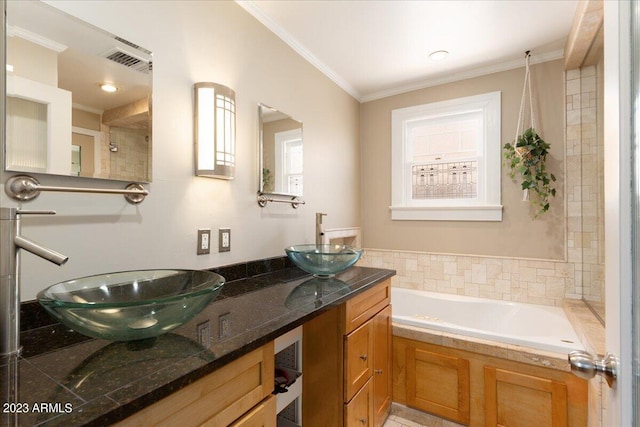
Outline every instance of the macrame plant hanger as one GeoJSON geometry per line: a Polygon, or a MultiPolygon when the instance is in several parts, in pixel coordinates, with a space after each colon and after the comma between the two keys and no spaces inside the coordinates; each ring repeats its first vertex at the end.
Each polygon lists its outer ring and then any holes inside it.
{"type": "MultiPolygon", "coordinates": [[[[525,74],[521,102],[515,136],[513,141],[514,149],[517,156],[521,158],[528,154],[521,148],[516,147],[519,135],[525,131],[525,108],[527,97],[529,101],[529,105],[531,128],[535,130],[536,126],[533,104],[533,95],[531,87],[530,70],[530,58],[531,56],[530,51],[525,51],[525,74]]],[[[529,201],[529,192],[526,188],[523,192],[523,201],[529,201]]]]}

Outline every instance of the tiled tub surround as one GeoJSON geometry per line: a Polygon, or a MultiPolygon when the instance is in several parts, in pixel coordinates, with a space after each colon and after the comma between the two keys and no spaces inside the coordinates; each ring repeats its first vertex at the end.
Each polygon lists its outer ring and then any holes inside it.
{"type": "MultiPolygon", "coordinates": [[[[380,268],[392,268],[398,272],[392,279],[392,286],[397,287],[430,291],[563,307],[568,318],[581,341],[588,351],[597,354],[604,354],[604,327],[580,298],[582,274],[582,250],[569,253],[570,262],[509,258],[437,254],[367,249],[358,265],[380,268]]],[[[397,336],[520,362],[569,371],[566,354],[553,353],[454,334],[394,324],[393,335],[397,336]]],[[[602,427],[602,415],[600,408],[606,406],[602,389],[606,384],[599,377],[588,382],[588,426],[602,427]]]]}
{"type": "Polygon", "coordinates": [[[572,262],[497,257],[453,255],[416,252],[367,249],[358,265],[379,268],[395,269],[397,274],[392,280],[392,286],[412,289],[535,304],[549,305],[561,307],[565,298],[580,299],[580,290],[576,283],[576,266],[572,262]]]}
{"type": "Polygon", "coordinates": [[[294,288],[314,279],[296,268],[287,268],[287,261],[276,259],[216,269],[233,277],[246,275],[249,270],[268,273],[227,282],[220,296],[193,320],[173,331],[156,339],[127,343],[116,343],[83,337],[45,319],[38,320],[38,309],[26,303],[24,327],[34,328],[22,332],[24,352],[19,361],[19,401],[33,405],[41,402],[54,404],[59,403],[63,413],[24,413],[19,416],[18,425],[74,426],[79,425],[107,425],[125,418],[281,335],[366,289],[392,276],[395,272],[388,270],[354,267],[335,277],[347,284],[350,294],[342,292],[325,297],[321,306],[287,307],[285,301],[294,288]],[[219,340],[218,316],[225,313],[231,313],[231,336],[219,340]],[[210,321],[210,342],[197,334],[197,325],[210,321]],[[67,402],[72,409],[68,414],[63,412],[67,402]]]}

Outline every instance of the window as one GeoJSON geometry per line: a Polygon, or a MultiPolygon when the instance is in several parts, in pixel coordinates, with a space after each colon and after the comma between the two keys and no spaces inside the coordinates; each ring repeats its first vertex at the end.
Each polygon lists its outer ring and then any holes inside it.
{"type": "Polygon", "coordinates": [[[502,207],[500,203],[501,144],[500,139],[500,91],[485,94],[399,109],[392,111],[392,202],[391,211],[393,220],[445,220],[500,221],[502,217],[502,207]]]}
{"type": "Polygon", "coordinates": [[[303,151],[302,128],[275,133],[275,168],[277,172],[275,178],[275,187],[277,193],[303,195],[303,151]]]}

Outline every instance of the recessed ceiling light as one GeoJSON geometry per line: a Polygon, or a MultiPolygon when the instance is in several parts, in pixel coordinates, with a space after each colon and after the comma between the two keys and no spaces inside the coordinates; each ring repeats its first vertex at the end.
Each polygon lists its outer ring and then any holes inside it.
{"type": "Polygon", "coordinates": [[[100,83],[100,87],[103,91],[111,93],[116,92],[118,89],[118,87],[111,83],[102,83],[101,85],[100,83]]]}
{"type": "Polygon", "coordinates": [[[432,52],[429,55],[429,59],[433,61],[441,61],[445,59],[449,54],[449,52],[444,50],[440,50],[432,52]]]}

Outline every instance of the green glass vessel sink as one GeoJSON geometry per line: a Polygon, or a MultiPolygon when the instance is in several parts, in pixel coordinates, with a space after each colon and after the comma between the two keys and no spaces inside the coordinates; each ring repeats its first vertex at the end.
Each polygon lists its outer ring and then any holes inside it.
{"type": "Polygon", "coordinates": [[[345,270],[352,266],[359,260],[363,253],[363,249],[354,248],[346,245],[314,244],[304,244],[302,245],[296,245],[285,248],[285,251],[290,259],[301,269],[318,277],[332,277],[336,274],[345,270]]]}
{"type": "Polygon", "coordinates": [[[38,294],[37,299],[44,308],[59,321],[70,328],[84,335],[114,341],[128,341],[150,338],[169,332],[191,319],[217,297],[224,283],[224,277],[208,271],[184,270],[139,270],[84,277],[52,285],[38,294]]]}

